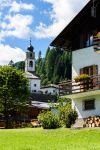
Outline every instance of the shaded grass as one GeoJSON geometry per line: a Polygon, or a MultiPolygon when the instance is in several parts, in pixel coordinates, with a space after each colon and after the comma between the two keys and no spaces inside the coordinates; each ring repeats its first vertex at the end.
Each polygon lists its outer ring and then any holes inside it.
{"type": "Polygon", "coordinates": [[[61,129],[49,130],[44,130],[41,128],[33,128],[29,129],[20,129],[4,130],[0,130],[0,150],[100,150],[100,129],[86,129],[74,130],[62,128],[61,129]]]}

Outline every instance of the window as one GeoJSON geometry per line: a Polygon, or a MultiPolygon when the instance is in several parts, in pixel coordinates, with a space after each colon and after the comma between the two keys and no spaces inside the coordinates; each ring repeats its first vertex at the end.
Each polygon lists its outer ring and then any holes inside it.
{"type": "Polygon", "coordinates": [[[30,53],[30,58],[32,58],[32,53],[30,53]]]}
{"type": "Polygon", "coordinates": [[[55,93],[55,90],[53,90],[53,93],[55,93]]]}
{"type": "Polygon", "coordinates": [[[95,109],[95,100],[93,99],[91,100],[84,100],[83,103],[83,110],[91,110],[95,109]]]}
{"type": "Polygon", "coordinates": [[[88,66],[80,69],[80,74],[88,74],[90,76],[99,74],[98,73],[98,65],[91,65],[93,66],[88,66]]]}
{"type": "Polygon", "coordinates": [[[36,84],[34,84],[34,87],[36,87],[36,84]]]}
{"type": "Polygon", "coordinates": [[[87,85],[85,84],[81,85],[81,88],[85,88],[86,85],[87,89],[90,89],[88,88],[92,89],[96,87],[98,88],[98,76],[95,75],[98,75],[98,65],[90,65],[92,66],[87,66],[83,68],[80,69],[80,74],[87,74],[92,77],[92,76],[96,76],[92,78],[91,77],[91,81],[90,79],[87,85]]]}
{"type": "Polygon", "coordinates": [[[46,90],[45,93],[46,95],[48,92],[48,90],[46,90]]]}
{"type": "Polygon", "coordinates": [[[29,67],[33,67],[33,61],[30,61],[29,63],[29,67]]]}
{"type": "Polygon", "coordinates": [[[36,90],[32,90],[32,93],[37,92],[36,90]]]}

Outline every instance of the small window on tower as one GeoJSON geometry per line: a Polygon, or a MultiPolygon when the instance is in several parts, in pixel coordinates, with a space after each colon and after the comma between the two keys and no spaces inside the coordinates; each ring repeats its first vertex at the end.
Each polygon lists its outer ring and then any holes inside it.
{"type": "Polygon", "coordinates": [[[36,84],[34,84],[34,87],[36,87],[36,84]]]}
{"type": "Polygon", "coordinates": [[[29,63],[29,67],[33,67],[33,62],[31,60],[29,63]]]}
{"type": "Polygon", "coordinates": [[[32,53],[30,53],[30,58],[32,58],[32,53]]]}

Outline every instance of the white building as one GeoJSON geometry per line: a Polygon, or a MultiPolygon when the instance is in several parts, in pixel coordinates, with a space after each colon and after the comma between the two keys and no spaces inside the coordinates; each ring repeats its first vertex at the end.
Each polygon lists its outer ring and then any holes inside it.
{"type": "Polygon", "coordinates": [[[25,74],[27,78],[28,78],[30,83],[30,88],[29,86],[31,93],[32,93],[36,92],[34,93],[42,92],[44,94],[59,95],[59,86],[54,84],[51,84],[44,87],[41,87],[41,82],[40,78],[35,75],[35,54],[33,46],[32,47],[31,42],[30,40],[30,45],[27,49],[26,53],[25,66],[25,74]]]}
{"type": "Polygon", "coordinates": [[[35,92],[39,92],[40,90],[40,78],[36,76],[35,75],[35,54],[33,46],[32,47],[31,42],[30,40],[30,45],[27,49],[26,55],[25,66],[25,74],[27,78],[28,78],[30,83],[30,88],[29,86],[31,93],[35,92]]]}
{"type": "Polygon", "coordinates": [[[54,84],[49,84],[51,85],[48,85],[41,87],[41,92],[42,90],[43,94],[48,94],[55,95],[59,95],[59,86],[54,84]]]}
{"type": "MultiPolygon", "coordinates": [[[[72,100],[72,107],[76,109],[78,113],[78,118],[80,119],[84,119],[89,117],[90,116],[100,116],[100,54],[98,53],[100,49],[100,37],[96,36],[97,34],[100,30],[100,2],[95,1],[94,4],[94,8],[93,5],[93,1],[91,0],[89,2],[79,13],[67,26],[56,38],[51,44],[51,46],[54,46],[64,48],[67,50],[71,50],[69,51],[72,52],[72,82],[69,83],[69,87],[70,89],[68,93],[67,91],[65,97],[71,98],[72,100]],[[90,78],[90,80],[83,82],[75,82],[74,79],[77,76],[81,74],[88,74],[90,78]],[[97,40],[94,44],[93,39],[94,35],[97,40]]],[[[64,84],[61,84],[62,87],[67,88],[68,88],[68,83],[64,84]]]]}

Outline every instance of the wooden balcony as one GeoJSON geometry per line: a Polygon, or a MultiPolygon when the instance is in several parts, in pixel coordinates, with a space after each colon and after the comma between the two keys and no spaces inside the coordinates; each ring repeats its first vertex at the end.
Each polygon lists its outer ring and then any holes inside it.
{"type": "Polygon", "coordinates": [[[87,92],[91,91],[98,90],[100,89],[100,75],[95,75],[97,76],[91,76],[88,80],[84,80],[80,82],[71,81],[63,82],[59,84],[59,94],[60,96],[73,94],[87,92]]]}

